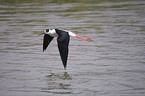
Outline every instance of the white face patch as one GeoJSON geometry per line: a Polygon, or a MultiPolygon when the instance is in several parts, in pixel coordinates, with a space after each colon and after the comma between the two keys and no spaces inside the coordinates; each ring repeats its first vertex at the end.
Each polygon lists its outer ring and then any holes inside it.
{"type": "Polygon", "coordinates": [[[44,33],[49,35],[53,37],[57,37],[58,36],[55,30],[56,29],[49,29],[49,31],[47,33],[45,29],[44,32],[44,33]]]}

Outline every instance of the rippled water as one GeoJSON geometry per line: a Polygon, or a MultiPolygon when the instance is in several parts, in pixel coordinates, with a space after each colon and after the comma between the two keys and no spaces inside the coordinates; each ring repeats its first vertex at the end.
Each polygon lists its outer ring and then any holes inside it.
{"type": "Polygon", "coordinates": [[[102,1],[94,0],[70,0],[66,1],[40,0],[26,0],[22,1],[18,0],[1,0],[0,3],[0,74],[0,96],[71,96],[145,96],[145,23],[145,0],[100,0],[102,1]],[[72,37],[69,48],[70,50],[67,70],[64,70],[59,55],[57,47],[56,39],[52,41],[47,51],[43,53],[42,50],[42,44],[43,36],[39,35],[45,28],[58,28],[72,31],[79,35],[79,36],[92,38],[95,41],[91,42],[82,41],[72,37]]]}

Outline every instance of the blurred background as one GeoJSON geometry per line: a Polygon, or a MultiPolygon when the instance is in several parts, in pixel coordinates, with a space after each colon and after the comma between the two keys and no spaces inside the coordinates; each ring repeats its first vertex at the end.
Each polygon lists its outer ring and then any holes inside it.
{"type": "Polygon", "coordinates": [[[145,0],[0,0],[0,96],[71,96],[140,96],[144,96],[145,94],[145,30],[145,0]],[[50,45],[46,52],[42,52],[43,35],[40,35],[45,29],[54,28],[69,30],[83,37],[91,38],[95,41],[90,42],[84,41],[71,37],[69,49],[70,50],[69,54],[67,70],[63,70],[63,65],[61,61],[57,47],[57,39],[55,38],[50,45]]]}

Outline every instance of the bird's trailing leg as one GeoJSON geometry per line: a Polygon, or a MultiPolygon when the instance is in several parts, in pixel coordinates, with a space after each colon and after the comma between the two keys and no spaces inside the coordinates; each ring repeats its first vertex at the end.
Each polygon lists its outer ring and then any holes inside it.
{"type": "Polygon", "coordinates": [[[87,41],[94,41],[90,38],[87,38],[76,36],[74,37],[87,41]]]}

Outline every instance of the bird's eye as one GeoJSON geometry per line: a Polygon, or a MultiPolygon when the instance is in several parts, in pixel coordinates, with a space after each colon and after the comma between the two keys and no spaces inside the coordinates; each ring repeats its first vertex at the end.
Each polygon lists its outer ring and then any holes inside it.
{"type": "Polygon", "coordinates": [[[49,29],[46,29],[46,32],[49,32],[49,29]]]}

